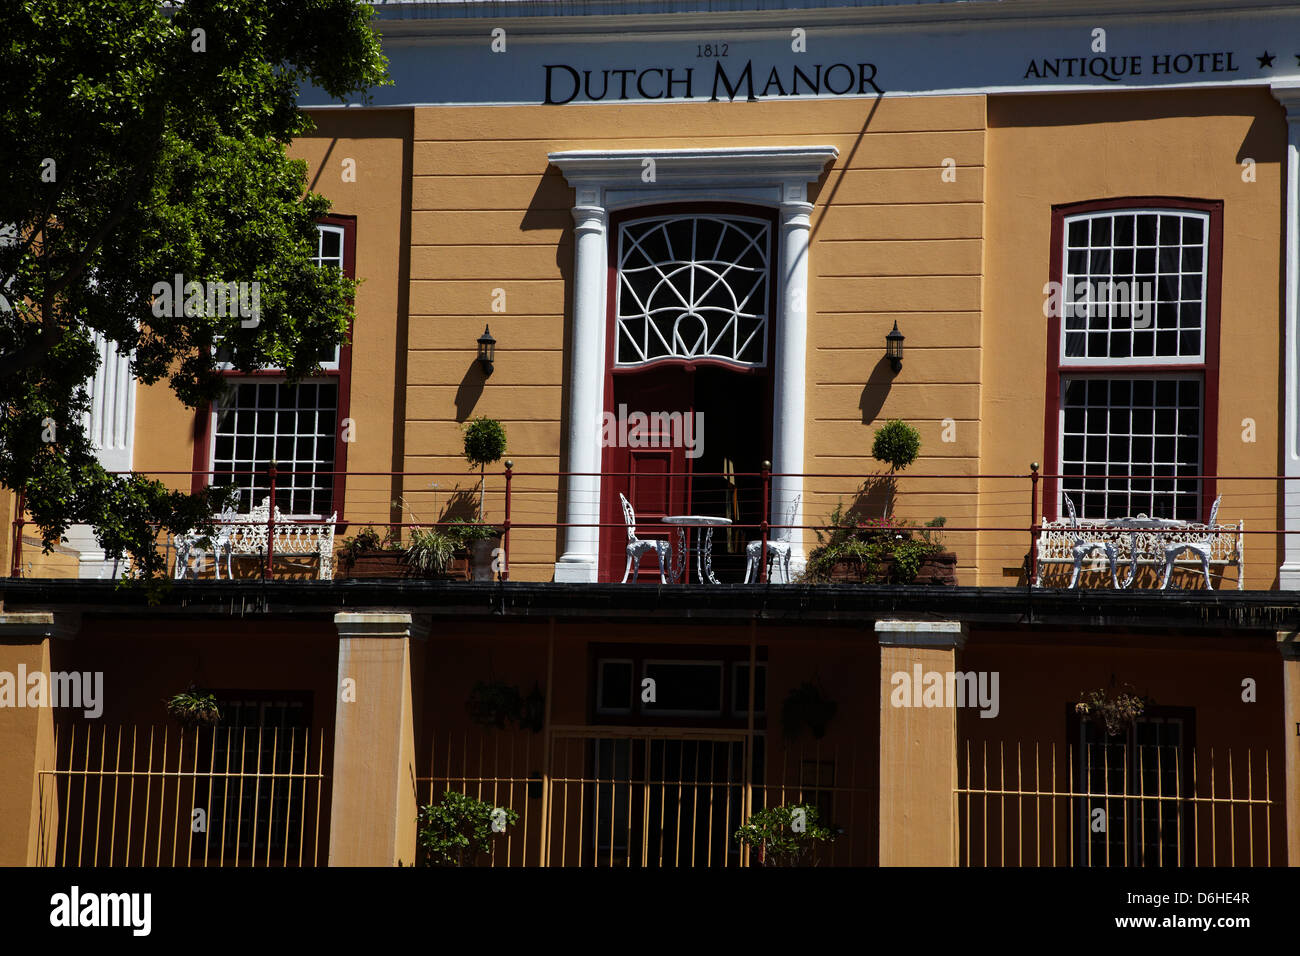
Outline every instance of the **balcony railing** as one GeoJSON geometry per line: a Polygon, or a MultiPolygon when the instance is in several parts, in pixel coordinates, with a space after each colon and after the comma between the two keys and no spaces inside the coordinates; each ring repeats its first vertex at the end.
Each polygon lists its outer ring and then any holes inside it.
{"type": "MultiPolygon", "coordinates": [[[[1270,587],[1288,534],[1300,533],[1281,527],[1284,475],[1197,475],[1161,476],[1044,474],[1034,468],[1022,473],[904,473],[894,476],[862,472],[736,472],[588,473],[507,468],[480,475],[466,470],[341,472],[271,469],[239,472],[156,472],[145,475],[182,490],[206,481],[240,486],[244,507],[270,498],[296,526],[326,525],[330,515],[291,513],[307,486],[339,503],[334,527],[340,537],[371,527],[400,539],[412,529],[449,529],[466,520],[478,520],[481,495],[483,521],[502,533],[497,580],[510,581],[514,567],[527,566],[526,579],[544,580],[564,549],[569,529],[613,529],[621,569],[625,524],[615,510],[604,510],[599,520],[574,521],[564,513],[571,483],[576,479],[601,480],[606,497],[623,492],[646,512],[638,515],[637,534],[642,537],[664,537],[675,529],[659,523],[642,496],[628,494],[634,481],[678,482],[682,513],[730,516],[733,522],[715,533],[736,566],[750,541],[760,542],[759,583],[768,582],[767,544],[798,531],[805,554],[837,529],[847,533],[888,514],[911,523],[913,534],[941,515],[946,522],[932,530],[946,537],[964,575],[974,574],[985,583],[1027,583],[1038,576],[1038,541],[1047,515],[1057,516],[1061,487],[1099,497],[1121,494],[1138,503],[1196,512],[1193,521],[1204,521],[1210,509],[1210,491],[1221,498],[1218,523],[1244,524],[1241,533],[1270,587]],[[802,518],[793,522],[778,516],[784,502],[774,499],[786,478],[799,480],[802,518]],[[829,519],[838,505],[842,508],[838,525],[829,519]]],[[[12,526],[11,577],[40,577],[39,539],[23,534],[30,522],[20,495],[12,526]]],[[[275,573],[277,522],[286,520],[272,508],[267,516],[267,552],[259,557],[264,577],[275,573]]],[[[161,534],[157,546],[171,553],[171,539],[161,534]]],[[[1102,570],[1094,561],[1087,570],[1102,570]]]]}

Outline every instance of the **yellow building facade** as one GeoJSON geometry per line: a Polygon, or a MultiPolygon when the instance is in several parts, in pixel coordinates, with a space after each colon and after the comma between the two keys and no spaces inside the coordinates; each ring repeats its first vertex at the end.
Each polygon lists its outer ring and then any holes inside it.
{"type": "MultiPolygon", "coordinates": [[[[349,344],[306,383],[232,374],[228,396],[199,410],[120,374],[95,391],[106,459],[187,489],[238,471],[245,513],[276,490],[287,519],[331,525],[341,543],[370,526],[408,542],[412,529],[479,515],[480,473],[462,455],[465,424],[484,416],[504,424],[507,453],[484,471],[482,519],[504,533],[492,583],[355,580],[339,560],[329,583],[262,585],[262,563],[239,558],[229,583],[208,568],[161,599],[185,633],[164,635],[161,614],[99,581],[122,574],[84,529],[43,556],[11,493],[0,500],[5,542],[14,666],[115,671],[115,656],[157,659],[158,675],[109,700],[112,720],[142,724],[203,659],[208,682],[331,741],[333,780],[301,771],[325,803],[317,850],[335,864],[411,862],[415,806],[449,787],[510,787],[500,803],[532,815],[505,863],[654,866],[653,841],[739,863],[735,812],[814,798],[848,824],[838,863],[985,865],[1028,853],[1041,864],[1188,863],[1231,832],[1234,863],[1300,862],[1299,772],[1286,733],[1300,711],[1291,593],[1300,577],[1300,283],[1300,71],[1276,45],[1300,10],[1263,0],[1226,12],[1204,2],[1134,4],[1100,18],[1088,4],[921,4],[657,5],[382,3],[375,19],[395,81],[365,105],[302,92],[315,129],[289,146],[331,204],[318,256],[360,280],[349,344]],[[1214,819],[1148,838],[1136,802],[1112,839],[1077,828],[1093,790],[1120,785],[1079,755],[1117,745],[1077,715],[1081,692],[1130,682],[1154,703],[1125,739],[1124,765],[1136,779],[1169,747],[1188,768],[1169,804],[1184,815],[1219,753],[1255,754],[1219,776],[1264,793],[1223,828],[1214,819]],[[835,588],[798,578],[825,535],[894,517],[918,536],[939,517],[959,587],[835,588]],[[1214,564],[1211,596],[1193,556],[1170,576],[1181,595],[1154,594],[1163,557],[1131,570],[1125,591],[1102,564],[1071,561],[1070,514],[1098,525],[1136,520],[1225,525],[1242,551],[1214,564]],[[1025,744],[1062,759],[1047,780],[1015,785],[1050,796],[1061,834],[977,818],[998,799],[997,774],[1028,774],[1025,744]],[[475,758],[469,690],[490,677],[538,694],[536,725],[489,729],[475,758]],[[713,569],[721,588],[660,585],[679,517],[718,519],[694,580],[713,569]],[[706,839],[651,818],[684,783],[728,788],[706,839]],[[1001,678],[1002,702],[931,705],[898,689],[955,671],[1001,678]],[[662,672],[705,684],[710,706],[645,706],[608,690],[662,672]],[[839,702],[835,724],[798,741],[777,733],[778,711],[813,685],[839,702]],[[876,432],[897,418],[920,432],[920,457],[896,475],[872,455],[876,432]],[[751,581],[751,543],[779,558],[751,581]],[[1066,545],[1051,555],[1039,544],[1045,521],[1066,545]],[[350,710],[346,680],[375,695],[350,710]],[[706,754],[725,770],[676,771],[706,754]],[[646,820],[614,837],[615,815],[646,820]],[[1245,707],[1244,679],[1266,703],[1245,707]],[[60,642],[65,629],[104,638],[60,642]],[[1060,590],[1074,573],[1088,594],[1060,590]]],[[[22,758],[5,798],[29,826],[0,838],[5,861],[45,862],[71,845],[47,830],[46,778],[64,774],[49,718],[6,732],[22,758]]],[[[312,560],[269,577],[314,577],[312,560]]]]}

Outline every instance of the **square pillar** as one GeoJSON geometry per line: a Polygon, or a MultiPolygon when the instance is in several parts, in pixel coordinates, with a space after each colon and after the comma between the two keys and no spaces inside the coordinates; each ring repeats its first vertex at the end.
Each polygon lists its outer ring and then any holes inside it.
{"type": "Polygon", "coordinates": [[[0,866],[34,866],[54,859],[58,826],[58,811],[53,777],[41,773],[55,769],[53,707],[47,706],[25,707],[27,688],[18,676],[44,675],[46,689],[50,688],[50,637],[71,635],[78,625],[77,619],[64,620],[49,612],[0,614],[0,669],[6,682],[12,681],[15,697],[12,705],[0,706],[0,866]]]}
{"type": "Polygon", "coordinates": [[[957,782],[956,741],[956,708],[949,706],[937,707],[893,706],[894,674],[914,674],[918,665],[922,673],[936,671],[946,675],[956,669],[955,651],[966,643],[967,627],[962,622],[878,620],[874,627],[880,647],[879,857],[880,866],[956,866],[956,821],[954,793],[957,782]]]}
{"type": "Polygon", "coordinates": [[[332,785],[329,856],[329,866],[384,866],[413,865],[415,859],[417,820],[416,772],[411,664],[411,635],[424,633],[407,612],[337,613],[334,620],[339,636],[339,661],[332,785]]]}

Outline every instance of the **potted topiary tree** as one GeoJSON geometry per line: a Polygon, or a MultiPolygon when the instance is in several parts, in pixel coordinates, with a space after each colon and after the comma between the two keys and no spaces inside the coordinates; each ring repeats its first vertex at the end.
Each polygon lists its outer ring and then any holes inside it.
{"type": "Polygon", "coordinates": [[[890,420],[875,433],[872,449],[872,456],[890,468],[884,479],[885,493],[884,517],[892,516],[897,484],[896,474],[912,464],[918,458],[921,443],[920,434],[915,428],[900,420],[890,420]]]}
{"type": "Polygon", "coordinates": [[[499,421],[484,416],[470,422],[465,426],[464,441],[464,454],[470,465],[478,465],[480,469],[480,492],[478,516],[482,522],[486,465],[499,461],[506,452],[506,434],[504,428],[499,421]]]}
{"type": "Polygon", "coordinates": [[[492,581],[495,572],[494,557],[500,545],[500,535],[497,529],[483,524],[483,509],[485,489],[485,466],[501,460],[506,450],[506,431],[499,421],[482,416],[465,425],[464,454],[468,462],[480,467],[480,489],[477,522],[457,522],[449,532],[458,538],[462,550],[467,553],[471,581],[492,581]]]}

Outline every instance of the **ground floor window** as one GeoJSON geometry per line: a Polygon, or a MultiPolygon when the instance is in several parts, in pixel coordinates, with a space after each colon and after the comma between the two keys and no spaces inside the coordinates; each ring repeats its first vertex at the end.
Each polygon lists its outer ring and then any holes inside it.
{"type": "Polygon", "coordinates": [[[1075,860],[1080,866],[1176,866],[1189,864],[1195,835],[1191,801],[1194,717],[1190,709],[1150,709],[1124,733],[1110,737],[1103,726],[1093,721],[1079,723],[1073,735],[1077,745],[1074,770],[1077,792],[1087,795],[1076,799],[1077,838],[1075,860]]]}
{"type": "Polygon", "coordinates": [[[271,780],[251,778],[274,774],[305,773],[308,767],[306,733],[311,721],[311,695],[297,692],[268,693],[264,692],[216,692],[223,720],[214,732],[209,766],[220,776],[213,779],[209,817],[212,843],[248,856],[297,857],[303,827],[301,782],[294,787],[283,777],[277,786],[271,780]],[[236,773],[249,775],[249,779],[227,776],[236,773]]]}

